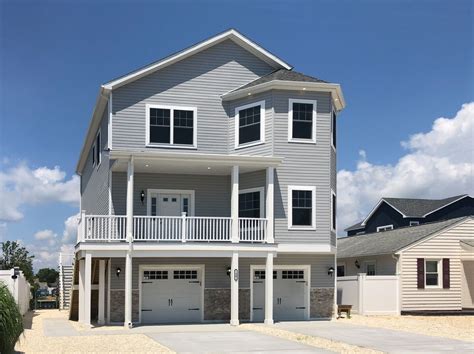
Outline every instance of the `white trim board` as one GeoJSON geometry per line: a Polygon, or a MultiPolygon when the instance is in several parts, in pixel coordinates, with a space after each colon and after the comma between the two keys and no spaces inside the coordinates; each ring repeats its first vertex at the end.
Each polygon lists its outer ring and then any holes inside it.
{"type": "Polygon", "coordinates": [[[288,219],[288,230],[316,230],[316,199],[317,195],[316,190],[316,186],[303,186],[289,185],[288,188],[287,200],[288,204],[288,213],[287,211],[288,219]],[[292,210],[293,205],[292,200],[292,193],[294,190],[303,191],[312,191],[312,212],[311,216],[312,220],[312,224],[309,226],[303,226],[293,225],[292,210]]]}
{"type": "Polygon", "coordinates": [[[231,29],[192,46],[184,50],[135,71],[129,74],[116,79],[101,86],[106,89],[112,90],[124,85],[184,59],[202,51],[210,47],[229,39],[263,60],[275,68],[284,68],[290,70],[292,67],[281,59],[272,54],[235,30],[236,29],[231,29]]]}

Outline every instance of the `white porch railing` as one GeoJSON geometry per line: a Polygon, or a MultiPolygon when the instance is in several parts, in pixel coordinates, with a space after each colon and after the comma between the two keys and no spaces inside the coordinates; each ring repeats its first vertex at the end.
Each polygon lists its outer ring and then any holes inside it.
{"type": "MultiPolygon", "coordinates": [[[[232,242],[232,218],[228,217],[160,216],[133,216],[133,241],[163,241],[186,242],[232,242]]],[[[83,215],[78,224],[78,242],[83,241],[126,241],[126,227],[127,221],[126,216],[108,215],[83,215]]],[[[267,218],[239,218],[238,227],[239,242],[265,243],[267,235],[267,218]]]]}

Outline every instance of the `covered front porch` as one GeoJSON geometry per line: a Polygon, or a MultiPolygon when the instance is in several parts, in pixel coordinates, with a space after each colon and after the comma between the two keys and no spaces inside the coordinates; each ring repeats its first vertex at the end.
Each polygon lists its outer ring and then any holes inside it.
{"type": "Polygon", "coordinates": [[[114,151],[110,168],[109,187],[108,215],[99,215],[83,212],[80,219],[78,238],[78,242],[181,242],[273,243],[274,188],[275,168],[282,160],[270,157],[234,156],[167,153],[147,153],[121,154],[114,151]]]}

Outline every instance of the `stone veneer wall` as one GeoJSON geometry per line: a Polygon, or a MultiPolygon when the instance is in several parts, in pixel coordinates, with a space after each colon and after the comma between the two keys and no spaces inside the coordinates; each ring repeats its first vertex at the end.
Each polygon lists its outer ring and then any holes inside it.
{"type": "MultiPolygon", "coordinates": [[[[222,321],[226,321],[230,320],[231,293],[229,288],[219,288],[217,289],[205,289],[204,294],[204,320],[222,321]]],[[[250,289],[239,289],[239,321],[250,321],[250,289]]]]}
{"type": "Polygon", "coordinates": [[[310,318],[331,318],[334,314],[334,288],[311,288],[310,295],[310,318]]]}
{"type": "MultiPolygon", "coordinates": [[[[110,318],[109,322],[124,322],[125,290],[112,290],[110,293],[110,318]]],[[[132,322],[139,322],[139,290],[132,290],[132,322]]]]}

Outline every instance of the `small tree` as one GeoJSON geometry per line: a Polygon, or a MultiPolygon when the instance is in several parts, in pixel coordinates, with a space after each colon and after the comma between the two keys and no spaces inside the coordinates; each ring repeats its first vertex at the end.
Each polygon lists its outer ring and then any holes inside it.
{"type": "Polygon", "coordinates": [[[15,344],[23,331],[22,317],[15,301],[9,290],[4,284],[0,282],[0,353],[9,353],[13,352],[15,344]]]}
{"type": "Polygon", "coordinates": [[[49,284],[52,284],[56,282],[59,276],[59,272],[54,269],[50,268],[43,268],[38,271],[36,276],[40,282],[45,282],[49,284]]]}
{"type": "Polygon", "coordinates": [[[18,267],[24,274],[26,279],[31,283],[33,282],[33,270],[32,261],[34,256],[29,254],[25,247],[22,247],[18,242],[14,241],[6,241],[1,243],[1,249],[2,253],[0,256],[0,268],[6,270],[10,269],[14,267],[18,267]]]}

